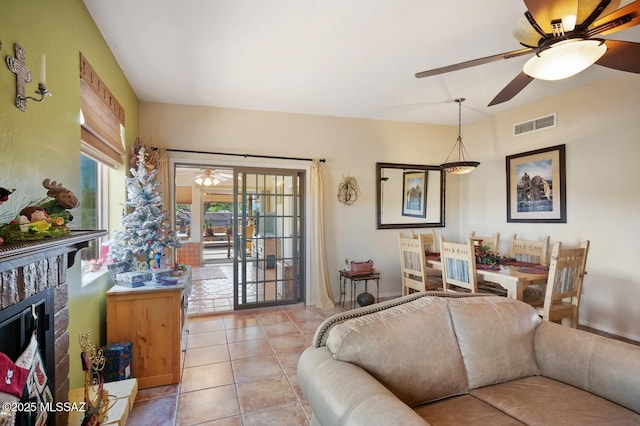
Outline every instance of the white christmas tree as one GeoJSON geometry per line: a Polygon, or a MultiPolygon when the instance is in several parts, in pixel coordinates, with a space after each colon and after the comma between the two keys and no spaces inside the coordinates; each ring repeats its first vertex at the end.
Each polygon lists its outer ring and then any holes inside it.
{"type": "Polygon", "coordinates": [[[179,247],[181,243],[172,228],[168,216],[168,211],[163,208],[162,199],[159,193],[160,183],[156,181],[157,170],[147,167],[145,152],[145,148],[141,147],[137,155],[136,168],[131,169],[132,177],[126,177],[127,195],[127,201],[123,203],[125,212],[121,222],[125,230],[115,231],[114,237],[109,244],[109,257],[120,262],[131,262],[138,259],[148,262],[158,256],[167,247],[179,247]]]}

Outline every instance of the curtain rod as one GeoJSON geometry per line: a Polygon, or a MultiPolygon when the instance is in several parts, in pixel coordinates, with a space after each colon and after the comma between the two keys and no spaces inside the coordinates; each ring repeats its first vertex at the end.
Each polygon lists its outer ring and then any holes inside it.
{"type": "MultiPolygon", "coordinates": [[[[167,152],[174,152],[196,154],[223,155],[228,156],[259,158],[272,159],[287,160],[310,161],[314,161],[313,159],[307,158],[294,157],[276,156],[265,155],[249,154],[226,153],[222,152],[200,151],[194,150],[172,149],[166,149],[167,152]]],[[[326,162],[326,159],[319,159],[319,161],[323,163],[326,162]]],[[[152,149],[157,150],[157,147],[152,147],[152,149]]]]}

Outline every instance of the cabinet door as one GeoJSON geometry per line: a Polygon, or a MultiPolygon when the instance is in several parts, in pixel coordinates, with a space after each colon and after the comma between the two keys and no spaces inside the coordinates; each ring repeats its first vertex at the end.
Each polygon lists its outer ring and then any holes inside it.
{"type": "Polygon", "coordinates": [[[168,384],[178,383],[180,379],[180,306],[179,292],[159,292],[154,294],[126,295],[110,297],[108,303],[108,342],[132,341],[133,345],[132,374],[138,379],[139,387],[143,388],[168,384]]]}

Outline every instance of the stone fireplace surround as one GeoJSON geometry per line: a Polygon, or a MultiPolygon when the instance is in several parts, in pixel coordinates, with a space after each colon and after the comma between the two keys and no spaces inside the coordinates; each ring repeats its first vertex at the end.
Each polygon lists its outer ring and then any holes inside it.
{"type": "MultiPolygon", "coordinates": [[[[53,387],[55,401],[68,401],[69,381],[69,340],[68,327],[69,323],[67,269],[74,265],[76,251],[88,246],[88,242],[107,234],[106,231],[73,231],[69,236],[8,245],[0,245],[0,312],[49,289],[53,289],[53,366],[46,364],[46,370],[54,379],[53,387]]],[[[68,413],[58,412],[55,417],[55,424],[66,425],[68,413]]]]}

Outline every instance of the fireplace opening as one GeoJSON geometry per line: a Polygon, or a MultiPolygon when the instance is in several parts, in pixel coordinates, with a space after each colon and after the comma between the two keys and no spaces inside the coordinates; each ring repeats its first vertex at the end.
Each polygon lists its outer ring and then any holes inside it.
{"type": "MultiPolygon", "coordinates": [[[[54,288],[49,288],[0,311],[0,351],[6,354],[11,360],[15,361],[27,347],[34,331],[36,332],[39,348],[50,383],[55,383],[54,329],[53,325],[54,313],[54,288]],[[37,327],[33,315],[34,311],[37,316],[37,327]]],[[[48,416],[47,424],[51,425],[55,424],[54,416],[48,416]]],[[[18,415],[16,426],[21,426],[21,419],[18,415]]]]}

